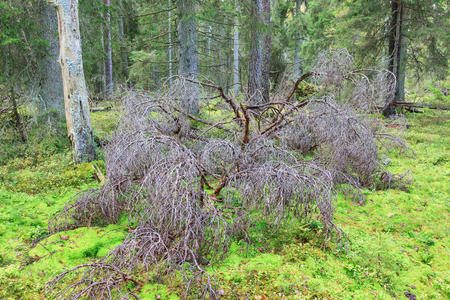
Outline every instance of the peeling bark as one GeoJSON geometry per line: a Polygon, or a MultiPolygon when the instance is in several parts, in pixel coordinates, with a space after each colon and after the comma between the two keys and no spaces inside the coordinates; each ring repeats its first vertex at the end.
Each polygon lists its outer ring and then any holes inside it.
{"type": "Polygon", "coordinates": [[[72,144],[74,161],[77,163],[95,160],[95,151],[89,107],[88,96],[83,67],[78,12],[78,0],[46,0],[57,10],[60,46],[60,56],[59,60],[61,67],[64,91],[65,110],[68,135],[72,144]]]}

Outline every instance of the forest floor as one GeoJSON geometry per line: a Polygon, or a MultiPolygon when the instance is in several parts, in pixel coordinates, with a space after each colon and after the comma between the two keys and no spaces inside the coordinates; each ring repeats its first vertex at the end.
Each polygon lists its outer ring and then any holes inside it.
{"type": "MultiPolygon", "coordinates": [[[[398,173],[410,170],[414,181],[408,190],[363,191],[368,200],[364,206],[342,196],[336,202],[335,222],[347,234],[349,242],[347,251],[334,246],[323,249],[314,223],[304,224],[292,221],[275,234],[265,236],[245,252],[235,243],[227,259],[210,271],[217,276],[223,297],[227,299],[408,299],[414,294],[419,299],[450,299],[450,241],[449,237],[450,163],[450,113],[425,109],[425,114],[408,115],[410,128],[401,133],[417,156],[393,153],[389,167],[391,171],[398,173]]],[[[40,299],[46,282],[65,269],[104,256],[112,248],[121,243],[129,230],[126,217],[118,224],[101,227],[81,228],[46,236],[47,220],[79,191],[100,186],[95,168],[104,169],[103,160],[73,166],[68,151],[47,155],[30,155],[12,160],[0,166],[0,299],[40,299]],[[35,246],[31,241],[42,238],[35,246]]],[[[180,280],[155,282],[151,275],[141,274],[143,280],[148,282],[140,292],[142,299],[177,299],[180,292],[180,280]]],[[[93,112],[94,127],[97,136],[104,139],[114,126],[115,112],[93,112]]]]}

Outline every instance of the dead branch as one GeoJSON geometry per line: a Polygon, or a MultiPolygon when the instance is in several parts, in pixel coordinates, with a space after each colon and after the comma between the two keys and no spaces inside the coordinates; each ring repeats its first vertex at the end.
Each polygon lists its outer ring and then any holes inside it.
{"type": "Polygon", "coordinates": [[[255,222],[262,221],[277,229],[287,219],[293,217],[309,222],[314,217],[321,225],[324,246],[331,238],[340,244],[344,234],[333,222],[335,194],[343,184],[359,195],[360,186],[373,186],[381,177],[391,187],[395,177],[381,171],[379,140],[386,140],[385,127],[368,114],[381,98],[378,91],[390,91],[392,83],[384,72],[363,73],[359,71],[351,73],[352,57],[344,50],[322,53],[314,70],[283,86],[285,90],[266,104],[252,105],[239,102],[214,83],[176,77],[171,86],[152,93],[130,90],[123,98],[124,111],[118,128],[105,150],[106,173],[104,186],[96,190],[88,190],[76,196],[48,225],[51,232],[84,226],[101,225],[117,222],[124,211],[136,225],[123,242],[105,257],[92,264],[83,265],[63,273],[49,284],[50,292],[57,283],[68,280],[69,287],[56,294],[63,298],[97,298],[114,293],[131,295],[123,285],[128,281],[140,287],[142,282],[132,277],[135,271],[150,270],[167,274],[179,271],[185,280],[186,297],[192,293],[199,297],[216,297],[216,284],[213,276],[207,272],[205,266],[217,264],[225,258],[233,241],[244,239],[250,243],[248,230],[255,222]],[[301,102],[290,101],[301,82],[312,75],[323,97],[309,98],[301,102]],[[219,92],[220,98],[200,97],[194,100],[190,88],[192,83],[199,84],[199,95],[208,95],[211,89],[219,92]],[[199,115],[189,114],[191,101],[199,101],[199,115]],[[81,277],[71,277],[67,275],[82,269],[86,270],[81,277]],[[222,112],[211,114],[206,110],[213,106],[222,112]],[[193,128],[189,119],[199,123],[193,128]],[[223,126],[233,122],[238,125],[223,126]],[[213,192],[209,196],[206,187],[213,192]]]}

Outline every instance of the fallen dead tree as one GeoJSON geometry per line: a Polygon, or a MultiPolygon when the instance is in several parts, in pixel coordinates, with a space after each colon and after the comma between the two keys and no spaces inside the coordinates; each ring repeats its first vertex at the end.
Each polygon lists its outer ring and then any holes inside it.
{"type": "Polygon", "coordinates": [[[438,106],[427,103],[423,103],[407,102],[393,102],[392,105],[394,106],[398,106],[407,108],[411,109],[418,108],[425,108],[441,110],[450,110],[450,107],[446,106],[438,106]]]}
{"type": "Polygon", "coordinates": [[[92,112],[107,111],[120,111],[120,109],[115,107],[94,107],[90,108],[91,113],[92,112]]]}
{"type": "Polygon", "coordinates": [[[120,126],[105,150],[106,162],[106,181],[102,188],[81,193],[49,222],[50,233],[82,226],[101,225],[117,222],[123,213],[128,213],[130,221],[136,225],[123,243],[97,262],[76,267],[59,275],[46,286],[46,294],[53,293],[60,298],[104,298],[137,297],[135,293],[142,285],[136,274],[151,271],[159,275],[180,274],[185,278],[185,297],[217,297],[218,285],[213,275],[206,271],[206,266],[217,264],[226,256],[232,241],[253,242],[248,230],[263,221],[274,230],[290,217],[306,222],[313,219],[321,223],[323,242],[344,242],[343,232],[333,223],[335,193],[344,187],[358,195],[360,186],[376,186],[381,176],[387,186],[395,182],[396,176],[390,176],[379,161],[380,141],[386,145],[401,144],[401,140],[384,131],[386,127],[366,113],[377,106],[378,101],[384,100],[392,85],[387,72],[375,70],[351,70],[352,60],[346,51],[323,53],[313,71],[295,80],[289,88],[281,88],[268,103],[240,102],[212,82],[177,78],[173,82],[172,87],[150,94],[139,91],[130,91],[124,100],[125,109],[120,126]],[[199,115],[189,114],[192,98],[188,94],[193,83],[202,88],[202,95],[211,94],[216,96],[202,98],[199,115]],[[308,78],[324,88],[299,100],[293,97],[297,86],[308,78]]]}

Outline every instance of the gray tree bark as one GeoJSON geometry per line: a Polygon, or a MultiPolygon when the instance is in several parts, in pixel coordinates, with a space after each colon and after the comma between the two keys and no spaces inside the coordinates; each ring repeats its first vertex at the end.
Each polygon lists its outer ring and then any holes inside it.
{"type": "Polygon", "coordinates": [[[120,11],[120,15],[118,19],[118,35],[120,42],[121,59],[122,63],[122,73],[126,80],[128,80],[129,76],[129,65],[128,54],[125,36],[124,29],[124,20],[123,22],[124,11],[122,3],[122,0],[118,0],[118,3],[120,11]]]}
{"type": "MultiPolygon", "coordinates": [[[[294,66],[294,73],[295,77],[299,77],[301,72],[300,67],[300,26],[296,29],[295,40],[295,45],[294,66]]],[[[296,15],[297,21],[300,17],[301,11],[301,4],[302,0],[296,0],[295,17],[296,15]]]]}
{"type": "Polygon", "coordinates": [[[47,42],[46,50],[43,54],[39,61],[40,77],[40,92],[39,94],[43,102],[40,106],[41,114],[49,110],[56,110],[62,118],[64,115],[64,99],[62,79],[60,66],[58,62],[59,50],[58,27],[58,22],[55,10],[46,1],[42,0],[39,2],[40,8],[41,38],[47,42]]]}
{"type": "Polygon", "coordinates": [[[262,22],[262,0],[253,0],[251,4],[251,26],[250,49],[249,71],[248,80],[248,92],[249,102],[253,103],[258,104],[263,102],[262,95],[261,87],[262,77],[262,32],[260,27],[262,22]]]}
{"type": "Polygon", "coordinates": [[[111,0],[104,0],[104,4],[107,8],[105,14],[105,35],[104,50],[106,55],[105,62],[106,97],[108,99],[112,98],[113,92],[113,88],[114,88],[113,84],[112,61],[112,55],[111,32],[111,0]]]}
{"type": "Polygon", "coordinates": [[[249,101],[253,103],[263,103],[269,101],[270,81],[270,57],[271,37],[269,29],[270,17],[270,0],[253,0],[251,10],[252,10],[251,17],[251,29],[250,56],[249,66],[248,93],[249,101]]]}
{"type": "Polygon", "coordinates": [[[263,56],[262,81],[262,95],[264,103],[270,102],[270,76],[271,54],[271,4],[271,0],[262,0],[263,4],[263,30],[264,28],[263,37],[263,47],[262,52],[263,56]]]}
{"type": "Polygon", "coordinates": [[[401,12],[401,16],[399,26],[399,33],[398,42],[399,46],[397,56],[397,69],[396,74],[397,78],[397,82],[395,98],[395,102],[405,102],[405,82],[406,72],[407,50],[407,19],[408,19],[406,7],[402,6],[401,12]]]}
{"type": "MultiPolygon", "coordinates": [[[[195,9],[196,1],[194,0],[177,0],[178,28],[179,50],[179,75],[195,80],[197,80],[198,64],[197,36],[196,31],[195,9]]],[[[192,83],[187,83],[188,88],[187,95],[188,99],[187,110],[193,113],[198,113],[198,107],[199,89],[198,84],[192,83]]]]}
{"type": "Polygon", "coordinates": [[[46,0],[57,10],[59,32],[60,50],[59,62],[61,67],[63,83],[66,120],[69,138],[72,144],[74,161],[77,163],[95,160],[95,149],[89,107],[87,88],[84,75],[78,13],[78,0],[46,0]]]}
{"type": "MultiPolygon", "coordinates": [[[[172,85],[172,81],[171,77],[173,76],[172,63],[172,25],[171,14],[171,10],[169,10],[168,13],[168,45],[169,43],[168,50],[169,70],[169,82],[170,88],[172,85]]],[[[169,4],[169,9],[172,5],[172,1],[170,0],[168,0],[169,4]]]]}
{"type": "MultiPolygon", "coordinates": [[[[235,19],[234,28],[233,50],[233,80],[234,94],[237,95],[239,91],[239,26],[238,18],[236,15],[235,19]]],[[[235,0],[235,6],[236,14],[238,15],[240,11],[239,2],[239,0],[235,0]]]]}

